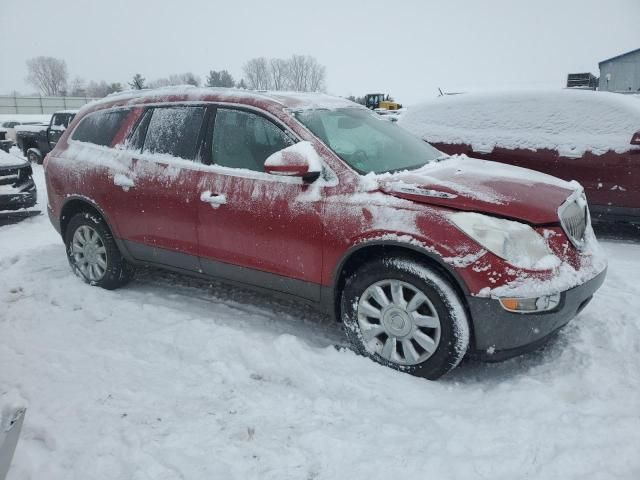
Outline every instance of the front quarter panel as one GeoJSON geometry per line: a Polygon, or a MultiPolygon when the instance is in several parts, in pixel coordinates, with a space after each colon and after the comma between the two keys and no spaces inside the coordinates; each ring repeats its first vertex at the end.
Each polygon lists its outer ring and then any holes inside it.
{"type": "Polygon", "coordinates": [[[486,273],[473,268],[486,263],[487,252],[451,224],[447,218],[448,209],[420,204],[390,196],[380,192],[363,192],[350,195],[340,195],[327,199],[325,207],[325,262],[323,275],[324,283],[328,285],[335,285],[340,274],[341,268],[353,252],[373,245],[391,245],[422,253],[445,268],[457,280],[462,291],[468,294],[477,293],[487,285],[486,273]]]}

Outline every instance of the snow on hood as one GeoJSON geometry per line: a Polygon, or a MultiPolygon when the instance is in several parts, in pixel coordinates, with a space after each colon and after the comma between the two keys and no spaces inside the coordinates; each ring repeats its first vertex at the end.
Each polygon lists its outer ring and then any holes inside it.
{"type": "Polygon", "coordinates": [[[640,129],[640,102],[630,96],[603,92],[565,90],[551,91],[534,91],[474,93],[440,97],[409,109],[398,121],[400,125],[421,138],[434,143],[469,144],[477,151],[489,153],[496,147],[512,149],[552,149],[566,156],[581,156],[587,150],[599,155],[611,150],[621,153],[631,149],[630,141],[633,134],[640,129]]]}
{"type": "Polygon", "coordinates": [[[23,159],[13,155],[9,154],[4,151],[0,149],[0,168],[9,167],[13,167],[24,166],[27,162],[23,159]]]}
{"type": "Polygon", "coordinates": [[[456,155],[441,161],[430,163],[417,170],[378,175],[368,174],[362,178],[363,189],[370,190],[377,188],[389,194],[418,202],[439,205],[459,210],[481,212],[523,221],[534,224],[558,223],[557,209],[573,191],[581,187],[575,182],[567,182],[545,174],[518,167],[456,155]]]}

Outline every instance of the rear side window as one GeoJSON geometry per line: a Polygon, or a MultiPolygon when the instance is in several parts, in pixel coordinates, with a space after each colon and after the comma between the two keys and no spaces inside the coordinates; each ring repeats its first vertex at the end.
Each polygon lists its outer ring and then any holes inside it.
{"type": "Polygon", "coordinates": [[[295,143],[280,128],[264,117],[244,111],[219,108],[216,113],[212,146],[212,157],[215,164],[228,167],[247,169],[257,171],[263,171],[265,161],[270,155],[295,143]]]}
{"type": "Polygon", "coordinates": [[[117,110],[115,111],[103,111],[88,115],[80,123],[73,133],[72,138],[74,140],[91,143],[103,146],[110,146],[123,121],[129,113],[129,110],[117,110]]]}
{"type": "Polygon", "coordinates": [[[169,107],[155,108],[152,113],[146,133],[143,152],[167,154],[177,157],[190,160],[195,158],[198,145],[198,141],[205,114],[205,107],[193,106],[181,106],[179,107],[169,107]]]}

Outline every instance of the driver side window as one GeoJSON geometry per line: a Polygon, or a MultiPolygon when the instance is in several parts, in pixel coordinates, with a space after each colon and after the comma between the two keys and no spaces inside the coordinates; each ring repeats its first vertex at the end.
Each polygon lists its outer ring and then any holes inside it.
{"type": "Polygon", "coordinates": [[[287,134],[266,118],[256,114],[240,110],[219,108],[216,113],[214,127],[212,147],[212,158],[213,164],[229,167],[245,169],[262,172],[265,160],[272,154],[294,144],[287,134]]]}

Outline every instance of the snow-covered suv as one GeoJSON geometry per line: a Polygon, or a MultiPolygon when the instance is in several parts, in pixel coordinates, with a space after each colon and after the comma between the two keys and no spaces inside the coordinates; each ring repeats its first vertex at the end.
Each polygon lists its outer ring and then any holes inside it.
{"type": "Polygon", "coordinates": [[[320,94],[259,93],[221,89],[186,88],[119,94],[89,105],[79,113],[45,161],[50,220],[63,237],[72,269],[85,281],[111,290],[129,281],[135,265],[150,264],[190,274],[213,277],[311,302],[342,321],[355,350],[385,365],[433,379],[452,369],[468,351],[493,361],[503,359],[539,345],[581,311],[604,280],[606,264],[599,256],[581,186],[518,168],[445,155],[390,122],[349,101],[320,94]]]}

